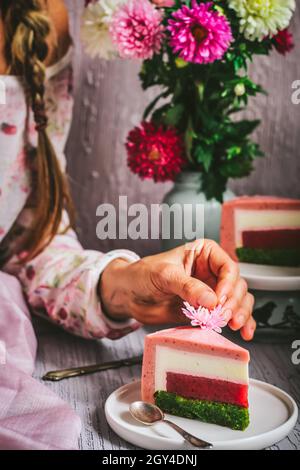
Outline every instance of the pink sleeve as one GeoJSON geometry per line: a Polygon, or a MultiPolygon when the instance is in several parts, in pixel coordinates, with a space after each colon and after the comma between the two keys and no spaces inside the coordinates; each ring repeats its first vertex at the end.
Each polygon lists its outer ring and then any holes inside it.
{"type": "Polygon", "coordinates": [[[89,339],[106,337],[112,339],[117,339],[137,329],[140,325],[134,320],[119,322],[113,321],[106,316],[101,307],[101,302],[98,295],[98,287],[100,275],[108,264],[115,258],[124,258],[131,262],[137,261],[139,257],[134,253],[126,250],[116,250],[105,254],[90,250],[84,250],[78,241],[74,232],[70,230],[67,234],[56,236],[48,247],[38,256],[24,267],[19,274],[19,278],[23,286],[28,301],[34,313],[45,316],[73,334],[89,339]]]}

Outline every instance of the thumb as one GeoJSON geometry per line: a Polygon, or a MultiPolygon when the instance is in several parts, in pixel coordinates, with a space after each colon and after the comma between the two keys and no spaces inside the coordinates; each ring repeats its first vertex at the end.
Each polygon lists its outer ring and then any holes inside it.
{"type": "Polygon", "coordinates": [[[182,272],[176,270],[171,277],[169,281],[169,288],[171,292],[178,296],[183,300],[186,301],[195,307],[202,306],[208,308],[212,308],[217,305],[218,299],[216,293],[207,285],[201,281],[186,274],[182,272]]]}

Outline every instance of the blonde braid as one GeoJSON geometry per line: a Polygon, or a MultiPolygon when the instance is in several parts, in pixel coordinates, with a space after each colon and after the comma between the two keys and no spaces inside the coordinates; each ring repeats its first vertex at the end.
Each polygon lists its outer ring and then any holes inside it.
{"type": "Polygon", "coordinates": [[[32,259],[49,244],[58,231],[65,206],[73,220],[73,208],[69,189],[46,131],[48,122],[44,98],[45,94],[45,83],[46,73],[45,60],[48,54],[47,38],[51,30],[51,25],[38,0],[4,0],[2,8],[4,16],[6,36],[6,54],[11,73],[24,77],[25,87],[34,116],[38,133],[37,164],[37,179],[35,188],[36,204],[34,221],[31,233],[22,248],[28,252],[27,260],[32,259]]]}

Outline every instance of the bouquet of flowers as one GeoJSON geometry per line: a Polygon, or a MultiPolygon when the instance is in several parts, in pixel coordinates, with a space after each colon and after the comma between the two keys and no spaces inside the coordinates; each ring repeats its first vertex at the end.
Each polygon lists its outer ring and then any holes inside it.
{"type": "Polygon", "coordinates": [[[183,169],[202,173],[202,189],[208,199],[215,198],[221,201],[228,179],[247,176],[251,172],[255,158],[262,155],[259,145],[253,142],[250,137],[260,120],[237,120],[236,113],[244,109],[250,97],[264,91],[261,86],[253,82],[248,74],[248,67],[255,55],[268,55],[274,48],[283,55],[293,49],[293,38],[288,29],[295,7],[295,0],[89,0],[83,17],[82,36],[86,49],[93,57],[97,56],[109,60],[116,58],[143,60],[140,76],[143,89],[159,85],[162,91],[146,108],[141,125],[130,132],[126,143],[129,168],[143,178],[152,178],[156,181],[173,180],[183,169]]]}

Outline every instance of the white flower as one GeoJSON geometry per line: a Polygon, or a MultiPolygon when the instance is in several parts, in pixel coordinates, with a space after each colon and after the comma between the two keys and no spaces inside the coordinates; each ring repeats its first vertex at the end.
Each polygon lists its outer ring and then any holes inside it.
{"type": "Polygon", "coordinates": [[[235,11],[240,19],[240,31],[245,34],[246,39],[253,41],[257,40],[262,41],[266,36],[275,35],[280,31],[288,27],[289,24],[296,6],[295,0],[228,0],[229,7],[235,11]]]}
{"type": "Polygon", "coordinates": [[[109,30],[113,16],[118,7],[126,0],[99,0],[95,3],[91,3],[85,8],[82,19],[81,32],[81,37],[86,51],[92,58],[99,57],[108,60],[118,57],[117,49],[112,40],[111,35],[109,30]]]}

